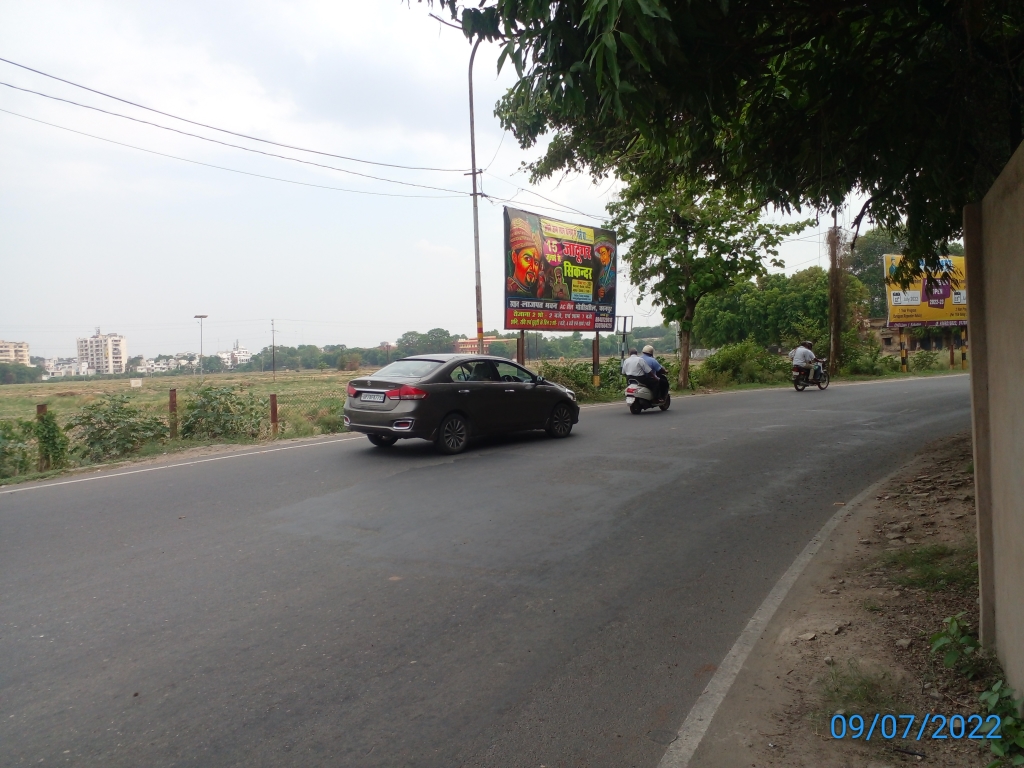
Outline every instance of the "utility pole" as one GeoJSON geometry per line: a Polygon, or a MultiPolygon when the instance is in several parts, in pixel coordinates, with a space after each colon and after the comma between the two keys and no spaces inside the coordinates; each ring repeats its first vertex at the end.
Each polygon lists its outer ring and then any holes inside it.
{"type": "Polygon", "coordinates": [[[276,381],[276,337],[274,319],[272,319],[272,371],[273,381],[276,381]]]}
{"type": "Polygon", "coordinates": [[[827,236],[830,259],[829,286],[829,326],[830,340],[828,366],[829,376],[836,376],[841,349],[841,278],[839,260],[839,230],[837,224],[837,212],[834,208],[833,215],[834,223],[827,236]]]}
{"type": "Polygon", "coordinates": [[[469,62],[468,76],[469,88],[469,104],[471,147],[471,163],[474,235],[476,308],[477,334],[477,354],[484,354],[480,257],[478,206],[478,173],[476,165],[474,104],[473,95],[473,65],[478,46],[482,41],[481,37],[474,44],[469,62]]]}
{"type": "Polygon", "coordinates": [[[196,319],[200,319],[201,332],[200,336],[201,336],[200,352],[199,361],[199,374],[202,378],[202,369],[203,347],[203,320],[209,316],[201,313],[194,316],[196,319]]]}

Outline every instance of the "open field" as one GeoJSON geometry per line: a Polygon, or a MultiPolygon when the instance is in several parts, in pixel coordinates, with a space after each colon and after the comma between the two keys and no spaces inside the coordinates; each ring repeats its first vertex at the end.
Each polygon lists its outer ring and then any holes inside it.
{"type": "Polygon", "coordinates": [[[280,416],[290,437],[317,432],[313,424],[318,416],[339,411],[344,402],[346,383],[360,371],[306,371],[302,372],[277,372],[276,379],[272,373],[221,373],[198,376],[163,376],[142,378],[142,388],[132,388],[128,379],[85,380],[81,379],[56,379],[35,384],[7,385],[0,387],[0,419],[30,419],[34,417],[37,405],[44,402],[62,424],[84,406],[94,402],[107,393],[127,393],[136,407],[165,419],[168,413],[169,390],[176,387],[179,412],[192,393],[204,383],[209,386],[239,388],[263,398],[277,393],[280,416]],[[311,421],[307,429],[301,421],[311,421]]]}

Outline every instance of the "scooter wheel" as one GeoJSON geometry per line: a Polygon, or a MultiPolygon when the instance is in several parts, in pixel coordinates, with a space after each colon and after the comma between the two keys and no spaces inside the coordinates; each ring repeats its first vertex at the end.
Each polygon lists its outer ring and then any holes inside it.
{"type": "Polygon", "coordinates": [[[828,386],[830,382],[830,378],[827,372],[823,372],[821,379],[817,383],[818,388],[821,390],[825,390],[828,386]]]}
{"type": "Polygon", "coordinates": [[[643,409],[642,407],[635,403],[629,406],[630,412],[634,415],[638,415],[642,413],[643,409]]]}
{"type": "Polygon", "coordinates": [[[671,401],[671,397],[669,393],[667,393],[663,402],[659,406],[660,410],[665,411],[669,409],[671,401]]]}

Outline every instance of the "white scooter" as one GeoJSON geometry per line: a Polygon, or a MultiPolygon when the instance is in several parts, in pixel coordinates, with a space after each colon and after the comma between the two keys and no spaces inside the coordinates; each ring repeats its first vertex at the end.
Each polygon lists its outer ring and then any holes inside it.
{"type": "Polygon", "coordinates": [[[667,391],[664,400],[657,400],[650,388],[633,378],[629,378],[625,394],[626,402],[632,414],[637,415],[645,410],[657,407],[664,412],[670,407],[671,395],[667,391]]]}

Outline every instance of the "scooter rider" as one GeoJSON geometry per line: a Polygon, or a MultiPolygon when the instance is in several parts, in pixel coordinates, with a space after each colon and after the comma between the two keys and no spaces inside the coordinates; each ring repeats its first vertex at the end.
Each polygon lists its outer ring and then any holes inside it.
{"type": "Polygon", "coordinates": [[[631,348],[629,356],[622,362],[621,373],[629,379],[634,379],[639,383],[657,393],[660,388],[660,382],[653,372],[652,368],[638,352],[635,348],[631,348]]]}
{"type": "Polygon", "coordinates": [[[645,345],[642,351],[642,355],[643,359],[652,370],[658,381],[658,388],[655,394],[659,400],[663,400],[668,392],[669,382],[664,368],[656,359],[654,355],[655,351],[653,345],[645,345]]]}
{"type": "Polygon", "coordinates": [[[818,367],[814,364],[823,360],[817,357],[813,351],[813,344],[809,341],[804,341],[800,346],[795,349],[792,358],[794,366],[798,366],[804,368],[807,372],[808,380],[812,382],[817,382],[820,377],[818,371],[818,367]]]}

